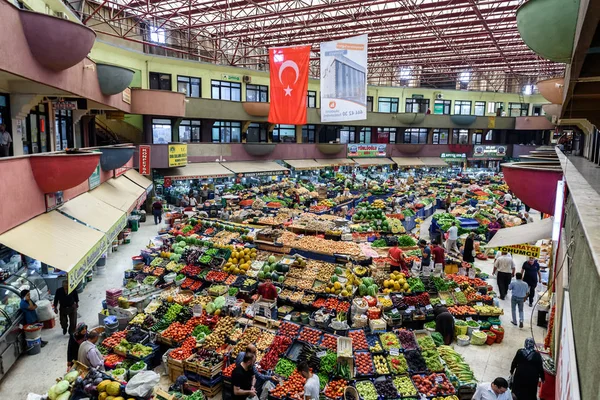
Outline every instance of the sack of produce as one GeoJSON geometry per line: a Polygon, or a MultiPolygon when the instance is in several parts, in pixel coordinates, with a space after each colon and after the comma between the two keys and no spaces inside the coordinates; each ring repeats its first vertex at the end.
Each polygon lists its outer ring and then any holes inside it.
{"type": "Polygon", "coordinates": [[[53,310],[50,302],[51,301],[43,299],[36,303],[37,306],[36,313],[39,321],[45,321],[52,320],[54,319],[56,315],[53,310]]]}

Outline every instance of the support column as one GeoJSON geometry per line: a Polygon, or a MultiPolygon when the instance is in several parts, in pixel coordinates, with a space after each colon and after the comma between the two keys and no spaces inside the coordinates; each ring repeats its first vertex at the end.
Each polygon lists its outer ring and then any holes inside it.
{"type": "Polygon", "coordinates": [[[302,130],[303,126],[301,125],[295,125],[295,133],[296,143],[302,143],[302,130]]]}
{"type": "Polygon", "coordinates": [[[79,123],[83,116],[87,114],[90,111],[85,109],[83,110],[73,110],[72,113],[73,125],[74,147],[79,148],[85,147],[85,143],[82,143],[82,128],[80,123],[79,123]]]}

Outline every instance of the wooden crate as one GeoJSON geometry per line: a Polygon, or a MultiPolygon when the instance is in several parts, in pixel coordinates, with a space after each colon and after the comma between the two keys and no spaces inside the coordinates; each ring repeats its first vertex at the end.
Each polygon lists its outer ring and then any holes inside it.
{"type": "Polygon", "coordinates": [[[169,371],[169,377],[172,382],[175,382],[178,377],[184,374],[184,370],[183,365],[174,364],[170,363],[171,359],[169,359],[169,363],[168,367],[169,371]]]}
{"type": "Polygon", "coordinates": [[[158,387],[155,387],[154,392],[154,398],[157,400],[174,400],[176,399],[175,395],[172,395],[158,387]]]}
{"type": "Polygon", "coordinates": [[[215,385],[211,387],[205,386],[200,383],[192,381],[189,381],[185,384],[187,385],[198,390],[201,390],[204,394],[206,398],[210,398],[214,397],[221,392],[223,387],[223,383],[221,382],[220,382],[215,385]]]}
{"type": "Polygon", "coordinates": [[[184,364],[184,370],[197,374],[203,377],[211,378],[217,375],[222,372],[223,368],[223,361],[222,361],[211,368],[198,364],[197,362],[191,361],[192,357],[189,359],[184,361],[183,366],[184,364]]]}

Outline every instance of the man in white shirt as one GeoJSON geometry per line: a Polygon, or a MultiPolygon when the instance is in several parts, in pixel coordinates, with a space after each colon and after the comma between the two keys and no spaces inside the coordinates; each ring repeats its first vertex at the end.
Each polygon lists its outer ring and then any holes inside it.
{"type": "Polygon", "coordinates": [[[4,124],[0,124],[0,157],[8,157],[10,153],[9,154],[10,149],[10,145],[12,142],[12,138],[10,134],[6,129],[6,125],[4,124]]]}
{"type": "Polygon", "coordinates": [[[504,203],[504,207],[506,208],[510,208],[511,203],[513,199],[512,194],[511,196],[510,192],[507,192],[504,197],[503,199],[504,203]]]}
{"type": "Polygon", "coordinates": [[[303,363],[298,364],[297,368],[301,375],[306,378],[306,382],[304,388],[304,400],[318,400],[320,391],[320,384],[319,377],[311,371],[306,362],[301,362],[303,363]]]}
{"type": "Polygon", "coordinates": [[[475,393],[471,400],[512,400],[512,394],[508,387],[508,383],[506,379],[501,377],[497,377],[493,382],[489,383],[485,383],[479,384],[475,393]]]}
{"type": "Polygon", "coordinates": [[[497,282],[499,290],[500,299],[504,300],[508,291],[508,288],[512,279],[515,274],[515,269],[516,267],[513,258],[505,251],[503,251],[501,256],[496,259],[494,263],[493,274],[494,276],[497,271],[497,282]]]}
{"type": "Polygon", "coordinates": [[[458,232],[458,228],[456,226],[456,222],[453,222],[451,227],[448,230],[448,238],[446,244],[446,250],[449,252],[454,252],[458,253],[459,251],[457,247],[458,232]]]}

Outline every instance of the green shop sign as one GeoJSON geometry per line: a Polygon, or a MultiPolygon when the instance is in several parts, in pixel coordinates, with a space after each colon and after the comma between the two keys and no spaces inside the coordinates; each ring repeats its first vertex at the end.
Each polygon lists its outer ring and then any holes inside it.
{"type": "Polygon", "coordinates": [[[506,146],[490,145],[478,145],[474,147],[474,152],[473,157],[478,158],[504,158],[506,155],[506,146]]]}

